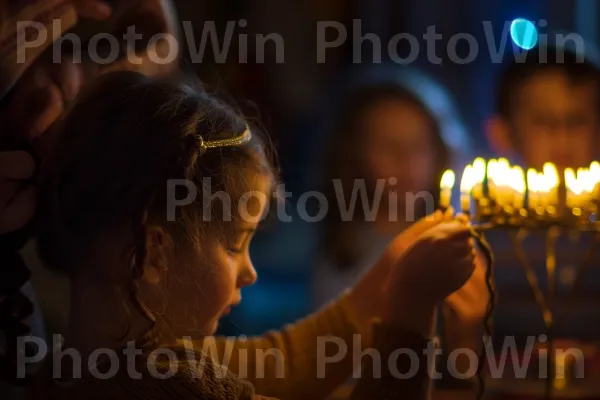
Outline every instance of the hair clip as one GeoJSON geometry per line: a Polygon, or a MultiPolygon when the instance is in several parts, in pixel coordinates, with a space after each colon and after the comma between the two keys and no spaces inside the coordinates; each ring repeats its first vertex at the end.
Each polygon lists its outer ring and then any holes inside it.
{"type": "Polygon", "coordinates": [[[198,139],[200,143],[201,154],[203,154],[206,150],[210,148],[227,147],[236,146],[240,146],[249,142],[252,136],[251,131],[247,125],[245,131],[241,134],[232,138],[211,140],[209,141],[204,141],[201,135],[198,135],[198,139]]]}

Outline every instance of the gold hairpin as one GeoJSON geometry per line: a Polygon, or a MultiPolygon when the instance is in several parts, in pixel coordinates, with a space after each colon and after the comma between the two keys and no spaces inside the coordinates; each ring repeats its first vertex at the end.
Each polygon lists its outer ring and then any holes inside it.
{"type": "Polygon", "coordinates": [[[212,148],[224,147],[239,146],[249,142],[252,136],[249,127],[246,127],[245,131],[241,134],[237,136],[232,138],[211,140],[209,141],[204,141],[201,135],[198,135],[198,139],[200,143],[201,153],[204,153],[207,149],[212,148]]]}

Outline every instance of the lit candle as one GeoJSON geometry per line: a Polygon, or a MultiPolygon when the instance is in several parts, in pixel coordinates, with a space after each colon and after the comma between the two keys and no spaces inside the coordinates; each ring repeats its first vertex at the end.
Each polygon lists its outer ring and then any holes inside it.
{"type": "Polygon", "coordinates": [[[474,160],[473,165],[472,171],[473,175],[473,184],[474,184],[472,192],[473,197],[478,200],[483,197],[483,184],[485,179],[486,171],[486,164],[484,158],[479,157],[474,160]]]}
{"type": "Polygon", "coordinates": [[[512,201],[513,205],[517,210],[523,208],[524,204],[525,184],[525,177],[523,169],[519,166],[514,166],[512,169],[512,179],[513,197],[512,201]]]}
{"type": "Polygon", "coordinates": [[[556,167],[553,163],[548,162],[543,165],[543,172],[546,177],[548,186],[548,193],[547,206],[557,206],[559,201],[558,194],[558,188],[560,183],[558,171],[556,167]]]}
{"type": "Polygon", "coordinates": [[[577,199],[578,185],[577,178],[573,169],[571,168],[566,168],[564,174],[565,178],[566,192],[566,200],[568,208],[573,208],[577,207],[577,199]]]}
{"type": "Polygon", "coordinates": [[[579,207],[586,208],[590,204],[592,200],[592,196],[593,188],[592,186],[593,182],[591,178],[589,169],[584,168],[579,168],[577,172],[577,179],[579,187],[581,192],[579,200],[579,207]]]}
{"type": "Polygon", "coordinates": [[[594,200],[600,200],[600,163],[596,161],[595,161],[591,163],[590,168],[590,178],[594,185],[593,194],[593,196],[592,194],[594,200]]]}
{"type": "Polygon", "coordinates": [[[498,191],[497,184],[498,162],[494,158],[488,162],[487,169],[487,176],[488,194],[491,200],[496,201],[498,200],[497,197],[498,196],[497,189],[498,191]]]}
{"type": "Polygon", "coordinates": [[[473,168],[471,165],[467,165],[463,173],[461,180],[460,189],[461,195],[460,199],[462,211],[466,213],[470,213],[471,205],[471,192],[473,188],[474,184],[473,179],[473,168]]]}
{"type": "Polygon", "coordinates": [[[527,174],[528,201],[528,206],[530,210],[535,210],[539,205],[539,187],[538,176],[537,172],[533,169],[528,169],[527,174]]]}
{"type": "Polygon", "coordinates": [[[509,205],[512,199],[511,180],[510,182],[511,172],[511,168],[509,163],[507,159],[501,158],[498,162],[496,173],[496,181],[498,188],[498,203],[502,206],[509,205]]]}
{"type": "Polygon", "coordinates": [[[455,182],[455,173],[451,170],[446,170],[442,176],[440,185],[441,189],[440,198],[440,206],[442,209],[446,209],[450,206],[451,202],[452,189],[453,189],[455,182]]]}
{"type": "Polygon", "coordinates": [[[550,205],[550,192],[552,185],[551,178],[543,173],[538,173],[538,176],[537,180],[539,185],[538,188],[538,192],[539,206],[545,209],[550,205]]]}

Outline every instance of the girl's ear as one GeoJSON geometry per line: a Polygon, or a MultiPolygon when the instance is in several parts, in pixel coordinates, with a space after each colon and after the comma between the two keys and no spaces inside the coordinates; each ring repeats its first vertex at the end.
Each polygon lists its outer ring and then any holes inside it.
{"type": "Polygon", "coordinates": [[[168,256],[170,253],[170,235],[162,227],[154,226],[150,226],[147,230],[147,239],[146,237],[147,249],[146,262],[144,263],[142,281],[151,285],[157,285],[161,279],[168,267],[168,256]]]}

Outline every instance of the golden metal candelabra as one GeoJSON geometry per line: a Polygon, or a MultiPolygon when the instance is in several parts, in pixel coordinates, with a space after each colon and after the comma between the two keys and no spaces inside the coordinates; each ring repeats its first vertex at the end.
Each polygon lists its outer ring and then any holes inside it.
{"type": "MultiPolygon", "coordinates": [[[[576,171],[568,168],[564,172],[564,179],[560,179],[557,169],[552,163],[546,163],[542,172],[530,169],[525,173],[520,166],[511,166],[507,159],[485,161],[480,157],[464,169],[460,184],[461,210],[469,216],[476,231],[501,230],[509,234],[516,256],[524,268],[525,274],[542,314],[548,339],[546,398],[551,399],[554,391],[564,387],[565,381],[556,378],[554,351],[554,333],[557,315],[555,306],[556,288],[556,240],[560,235],[587,232],[595,232],[592,244],[573,284],[569,297],[575,295],[592,263],[595,245],[600,241],[600,224],[597,217],[600,204],[600,163],[594,162],[587,168],[581,168],[576,171]],[[545,235],[546,247],[545,262],[548,282],[546,295],[542,291],[523,247],[523,238],[530,232],[540,232],[545,235]]],[[[456,175],[451,171],[446,171],[441,182],[441,207],[448,207],[456,175]]]]}

